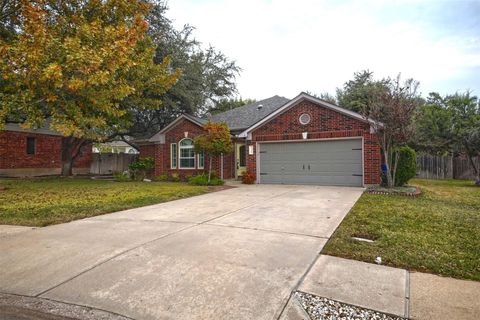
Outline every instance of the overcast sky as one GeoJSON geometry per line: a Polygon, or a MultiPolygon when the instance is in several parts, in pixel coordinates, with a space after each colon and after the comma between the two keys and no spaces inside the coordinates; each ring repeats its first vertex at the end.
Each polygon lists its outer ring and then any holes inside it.
{"type": "Polygon", "coordinates": [[[403,77],[413,77],[420,82],[420,89],[424,96],[430,91],[438,91],[443,94],[469,89],[480,96],[480,1],[402,0],[328,0],[170,0],[168,15],[178,28],[188,23],[196,28],[195,37],[205,45],[211,44],[236,62],[243,70],[238,79],[238,89],[242,98],[262,99],[276,94],[291,98],[302,91],[335,93],[335,88],[352,78],[354,72],[365,69],[373,70],[376,77],[393,76],[401,72],[403,77]]]}

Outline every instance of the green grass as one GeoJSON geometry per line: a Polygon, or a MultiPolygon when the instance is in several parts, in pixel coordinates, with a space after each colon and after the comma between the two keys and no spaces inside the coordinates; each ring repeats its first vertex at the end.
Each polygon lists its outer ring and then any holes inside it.
{"type": "Polygon", "coordinates": [[[376,256],[382,256],[383,263],[387,265],[463,279],[470,279],[480,281],[480,188],[474,186],[473,182],[458,180],[411,180],[412,185],[419,186],[424,193],[417,198],[368,194],[364,193],[325,246],[321,253],[373,263],[376,256]],[[368,237],[376,241],[372,243],[368,243],[351,240],[352,236],[368,237]]]}
{"type": "Polygon", "coordinates": [[[43,226],[61,223],[125,209],[154,204],[172,200],[196,195],[208,192],[208,187],[190,186],[183,183],[157,182],[148,183],[144,182],[125,182],[101,181],[88,179],[56,178],[54,179],[10,180],[0,180],[0,186],[7,188],[3,191],[0,190],[0,224],[32,226],[43,226]]]}

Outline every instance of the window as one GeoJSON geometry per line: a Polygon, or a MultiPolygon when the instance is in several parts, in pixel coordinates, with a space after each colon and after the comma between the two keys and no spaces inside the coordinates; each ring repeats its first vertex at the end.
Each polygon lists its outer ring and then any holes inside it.
{"type": "Polygon", "coordinates": [[[197,154],[198,160],[197,159],[198,163],[198,169],[204,169],[204,153],[203,151],[197,154]]]}
{"type": "Polygon", "coordinates": [[[311,118],[309,114],[305,113],[303,114],[299,117],[299,122],[303,125],[308,125],[306,124],[310,123],[311,118]]]}
{"type": "Polygon", "coordinates": [[[34,155],[35,153],[35,138],[31,137],[27,137],[26,149],[26,153],[29,155],[34,155]]]}
{"type": "Polygon", "coordinates": [[[180,158],[179,156],[180,162],[180,169],[191,169],[195,168],[195,154],[194,149],[193,140],[187,138],[180,141],[180,158]]]}
{"type": "Polygon", "coordinates": [[[176,143],[172,143],[171,146],[171,154],[170,152],[171,158],[171,167],[172,169],[176,169],[177,167],[177,145],[176,143]]]}
{"type": "Polygon", "coordinates": [[[246,147],[247,146],[243,145],[239,147],[239,166],[244,167],[246,166],[246,147]]]}

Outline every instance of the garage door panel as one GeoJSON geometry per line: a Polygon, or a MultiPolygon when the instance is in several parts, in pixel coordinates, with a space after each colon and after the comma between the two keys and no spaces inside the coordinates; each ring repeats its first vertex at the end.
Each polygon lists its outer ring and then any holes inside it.
{"type": "Polygon", "coordinates": [[[329,185],[363,186],[363,181],[362,172],[363,168],[362,163],[362,139],[352,139],[348,140],[332,140],[309,142],[264,143],[260,145],[260,183],[306,184],[329,185]]]}
{"type": "MultiPolygon", "coordinates": [[[[289,184],[295,184],[318,185],[322,185],[343,186],[362,186],[362,177],[346,176],[332,176],[318,175],[320,176],[312,175],[306,175],[304,176],[293,176],[287,180],[289,184]]],[[[281,182],[275,182],[278,183],[283,183],[281,182]]]]}

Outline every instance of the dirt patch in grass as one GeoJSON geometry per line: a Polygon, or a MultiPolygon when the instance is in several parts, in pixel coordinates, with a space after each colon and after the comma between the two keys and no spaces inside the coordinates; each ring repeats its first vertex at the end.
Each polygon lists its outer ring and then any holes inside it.
{"type": "Polygon", "coordinates": [[[473,182],[457,180],[418,180],[412,180],[412,185],[420,187],[424,193],[419,197],[401,197],[364,193],[323,249],[323,253],[373,263],[377,256],[381,256],[384,264],[416,271],[426,272],[464,279],[480,280],[480,188],[473,187],[473,182]],[[361,238],[377,237],[373,243],[355,241],[351,236],[357,236],[361,238]]]}
{"type": "Polygon", "coordinates": [[[7,189],[0,193],[0,224],[32,226],[44,226],[52,224],[56,224],[126,209],[138,207],[189,197],[216,190],[201,186],[192,186],[182,183],[160,182],[118,182],[86,179],[50,178],[48,179],[16,180],[0,180],[0,185],[7,189]]]}

